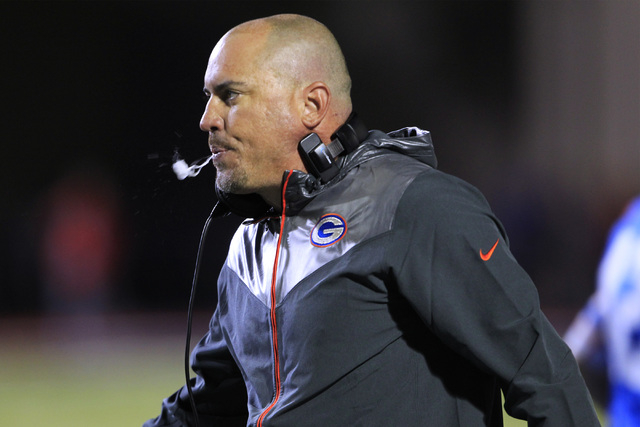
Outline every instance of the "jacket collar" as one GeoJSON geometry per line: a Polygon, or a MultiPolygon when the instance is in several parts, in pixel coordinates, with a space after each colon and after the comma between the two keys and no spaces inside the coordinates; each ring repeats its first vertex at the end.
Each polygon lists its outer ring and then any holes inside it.
{"type": "MultiPolygon", "coordinates": [[[[286,211],[286,216],[292,216],[297,214],[314,198],[328,189],[338,184],[352,169],[365,162],[384,155],[389,150],[403,154],[416,159],[434,168],[437,168],[437,161],[429,132],[415,127],[407,127],[402,129],[388,133],[375,130],[370,131],[368,136],[356,150],[339,160],[340,164],[340,172],[329,182],[322,184],[313,176],[304,172],[295,170],[289,175],[289,171],[284,172],[282,185],[285,189],[286,211]],[[289,177],[285,186],[285,178],[289,177]]],[[[219,201],[214,209],[213,216],[222,216],[232,212],[246,218],[253,218],[259,221],[265,218],[271,218],[279,214],[256,194],[246,195],[235,195],[217,191],[219,201]]]]}

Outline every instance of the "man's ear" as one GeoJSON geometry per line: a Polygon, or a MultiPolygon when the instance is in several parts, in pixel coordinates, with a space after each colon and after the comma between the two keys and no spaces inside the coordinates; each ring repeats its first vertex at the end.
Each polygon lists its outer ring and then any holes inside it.
{"type": "Polygon", "coordinates": [[[309,130],[316,128],[322,121],[328,112],[331,95],[329,88],[324,82],[318,81],[306,87],[303,91],[303,100],[302,122],[309,130]]]}

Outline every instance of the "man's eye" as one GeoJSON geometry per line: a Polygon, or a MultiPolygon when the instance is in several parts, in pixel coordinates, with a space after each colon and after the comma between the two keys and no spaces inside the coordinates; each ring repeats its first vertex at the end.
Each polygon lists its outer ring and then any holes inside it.
{"type": "MultiPolygon", "coordinates": [[[[215,96],[219,98],[223,103],[229,104],[235,101],[240,94],[239,92],[231,90],[224,90],[216,93],[215,92],[215,96]]],[[[212,95],[209,91],[205,90],[203,92],[203,101],[208,102],[212,95]]]]}
{"type": "Polygon", "coordinates": [[[239,93],[234,91],[228,90],[229,91],[225,91],[222,95],[221,98],[225,103],[229,103],[234,101],[239,95],[239,93]]]}

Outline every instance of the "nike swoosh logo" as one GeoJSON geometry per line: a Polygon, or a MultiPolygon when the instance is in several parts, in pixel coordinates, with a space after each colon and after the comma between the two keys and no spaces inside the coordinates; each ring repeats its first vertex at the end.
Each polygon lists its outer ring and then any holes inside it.
{"type": "Polygon", "coordinates": [[[492,257],[493,253],[497,246],[499,242],[499,237],[498,239],[490,250],[485,254],[483,252],[481,248],[479,252],[480,257],[483,261],[487,261],[492,257]]]}

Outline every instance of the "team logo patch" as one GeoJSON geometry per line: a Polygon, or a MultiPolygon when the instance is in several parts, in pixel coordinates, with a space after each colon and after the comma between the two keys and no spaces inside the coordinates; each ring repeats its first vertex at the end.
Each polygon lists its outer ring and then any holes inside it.
{"type": "Polygon", "coordinates": [[[329,214],[323,215],[313,229],[310,238],[312,244],[317,247],[327,247],[337,242],[343,238],[347,230],[347,225],[345,220],[339,214],[329,214]]]}

